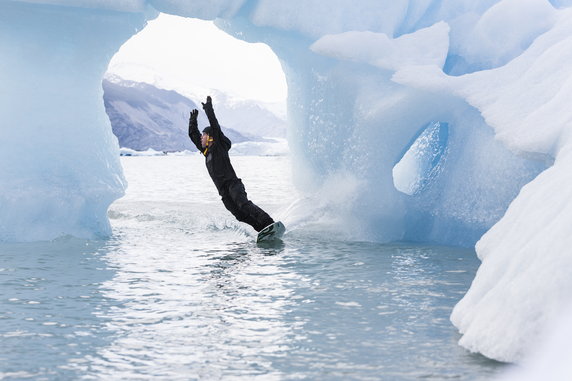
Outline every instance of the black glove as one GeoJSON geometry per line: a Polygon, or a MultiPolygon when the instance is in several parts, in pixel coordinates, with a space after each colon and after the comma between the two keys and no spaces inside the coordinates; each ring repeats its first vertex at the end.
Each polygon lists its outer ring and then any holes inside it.
{"type": "Polygon", "coordinates": [[[197,123],[198,114],[198,110],[197,109],[193,109],[190,113],[190,115],[189,124],[193,123],[197,123]]]}
{"type": "Polygon", "coordinates": [[[204,110],[208,110],[206,109],[208,108],[212,109],[212,98],[209,96],[207,96],[207,98],[206,103],[202,103],[202,106],[204,110]]]}
{"type": "Polygon", "coordinates": [[[196,128],[198,127],[197,118],[199,115],[199,110],[195,109],[192,112],[191,110],[191,115],[189,119],[189,128],[196,128]]]}

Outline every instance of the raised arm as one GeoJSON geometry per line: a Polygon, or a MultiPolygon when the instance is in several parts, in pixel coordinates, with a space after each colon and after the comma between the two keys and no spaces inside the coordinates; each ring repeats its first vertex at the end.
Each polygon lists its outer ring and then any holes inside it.
{"type": "Polygon", "coordinates": [[[212,100],[210,96],[207,96],[206,103],[202,103],[203,109],[205,112],[209,121],[210,126],[212,130],[210,135],[215,141],[220,141],[221,139],[222,132],[219,124],[214,112],[212,104],[212,100]]]}
{"type": "Polygon", "coordinates": [[[198,111],[199,110],[195,109],[191,111],[190,115],[189,124],[189,128],[188,133],[191,140],[194,143],[198,150],[202,152],[201,135],[201,134],[198,129],[198,124],[197,119],[198,115],[198,111]]]}

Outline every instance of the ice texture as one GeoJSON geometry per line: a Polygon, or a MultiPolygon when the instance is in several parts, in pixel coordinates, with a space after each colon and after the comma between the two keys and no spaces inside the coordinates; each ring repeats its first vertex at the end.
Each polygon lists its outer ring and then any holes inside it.
{"type": "Polygon", "coordinates": [[[110,10],[128,12],[142,12],[145,8],[145,0],[72,0],[74,1],[66,0],[6,0],[9,1],[20,1],[25,3],[29,3],[41,5],[58,5],[70,7],[110,10]]]}
{"type": "Polygon", "coordinates": [[[531,350],[518,366],[511,366],[504,372],[500,376],[495,378],[495,381],[542,381],[546,380],[557,381],[567,381],[572,379],[572,363],[570,360],[572,354],[570,348],[570,339],[572,336],[572,326],[570,322],[572,318],[572,308],[568,307],[563,314],[557,317],[547,329],[543,333],[543,337],[540,344],[531,350]]]}
{"type": "MultiPolygon", "coordinates": [[[[319,206],[352,239],[384,241],[407,240],[475,246],[483,263],[471,288],[451,316],[463,334],[461,345],[496,359],[515,362],[539,342],[543,328],[559,314],[570,292],[570,235],[572,183],[568,179],[572,163],[570,144],[572,84],[572,2],[565,0],[363,0],[296,0],[288,1],[216,0],[78,1],[74,7],[57,6],[63,2],[53,0],[40,2],[6,1],[0,2],[0,77],[4,88],[0,95],[0,203],[0,240],[48,239],[64,234],[91,236],[109,232],[105,209],[125,186],[119,166],[117,146],[103,109],[101,78],[114,51],[158,11],[213,20],[228,33],[245,40],[267,43],[280,59],[288,81],[289,141],[298,188],[305,193],[321,195],[319,206]],[[435,121],[448,124],[447,157],[441,168],[410,196],[394,187],[393,168],[408,150],[420,127],[435,121]]],[[[418,157],[430,157],[429,153],[416,148],[418,157]]]]}
{"type": "Polygon", "coordinates": [[[415,195],[422,191],[426,185],[430,183],[435,177],[439,175],[441,169],[444,165],[445,155],[447,151],[448,131],[448,125],[445,123],[433,122],[423,128],[420,133],[409,147],[397,164],[393,168],[393,179],[396,189],[408,195],[415,195]]]}
{"type": "Polygon", "coordinates": [[[85,237],[105,236],[110,232],[106,208],[123,193],[125,183],[119,163],[117,142],[112,133],[103,105],[102,77],[112,56],[126,40],[143,27],[150,14],[85,9],[4,1],[0,3],[0,105],[0,240],[20,241],[45,240],[68,234],[85,237]]]}
{"type": "Polygon", "coordinates": [[[572,266],[569,248],[572,243],[569,226],[572,219],[572,208],[569,201],[572,196],[572,184],[567,177],[572,164],[572,148],[569,129],[572,125],[572,110],[568,105],[572,95],[572,67],[562,64],[572,59],[572,10],[561,11],[552,29],[537,38],[525,52],[507,64],[494,70],[483,71],[457,78],[449,77],[434,68],[405,69],[395,75],[395,81],[457,94],[479,109],[487,122],[495,131],[496,137],[508,147],[521,155],[543,157],[555,164],[523,187],[501,220],[488,231],[476,245],[477,252],[483,263],[469,291],[453,311],[452,320],[464,335],[460,342],[465,347],[502,361],[518,361],[540,340],[542,328],[546,327],[563,306],[569,303],[572,280],[566,270],[572,266]],[[494,91],[500,82],[504,85],[500,90],[494,91]]]}
{"type": "Polygon", "coordinates": [[[459,50],[465,59],[484,68],[501,66],[520,54],[524,49],[532,43],[534,39],[551,28],[555,20],[555,10],[547,0],[505,0],[499,2],[486,11],[473,27],[463,44],[459,46],[459,50]]]}
{"type": "Polygon", "coordinates": [[[395,70],[408,65],[435,65],[440,67],[444,65],[449,47],[449,26],[443,22],[439,22],[430,27],[421,29],[411,34],[406,34],[394,39],[382,33],[352,31],[334,35],[326,35],[314,43],[311,48],[314,52],[332,57],[368,63],[383,69],[395,70]]]}

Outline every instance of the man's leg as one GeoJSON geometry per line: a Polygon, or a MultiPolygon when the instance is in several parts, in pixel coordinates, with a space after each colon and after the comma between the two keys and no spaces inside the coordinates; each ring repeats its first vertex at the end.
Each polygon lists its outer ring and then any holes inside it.
{"type": "Polygon", "coordinates": [[[268,214],[249,200],[248,200],[244,185],[240,179],[228,185],[228,192],[223,197],[223,202],[226,208],[240,221],[250,224],[256,231],[260,231],[265,227],[275,222],[268,214]]]}

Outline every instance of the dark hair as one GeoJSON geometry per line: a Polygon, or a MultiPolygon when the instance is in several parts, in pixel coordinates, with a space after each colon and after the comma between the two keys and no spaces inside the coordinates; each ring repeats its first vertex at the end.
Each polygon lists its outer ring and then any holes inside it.
{"type": "Polygon", "coordinates": [[[208,134],[210,137],[212,132],[212,127],[208,126],[204,128],[202,132],[208,134]]]}

